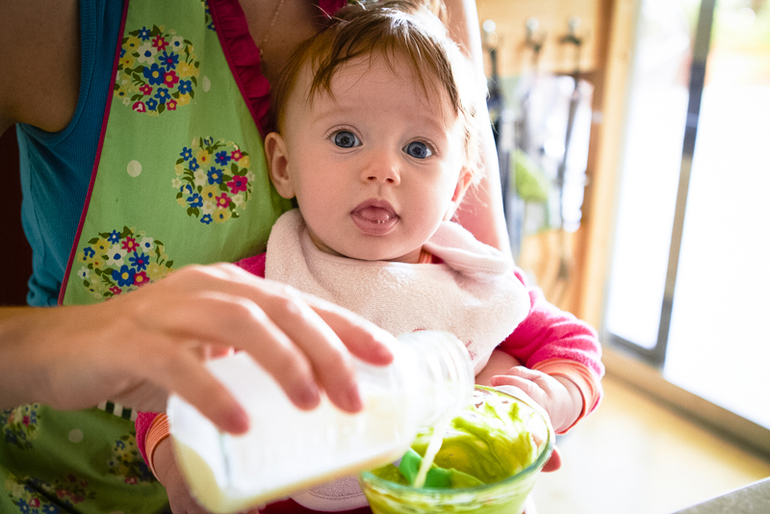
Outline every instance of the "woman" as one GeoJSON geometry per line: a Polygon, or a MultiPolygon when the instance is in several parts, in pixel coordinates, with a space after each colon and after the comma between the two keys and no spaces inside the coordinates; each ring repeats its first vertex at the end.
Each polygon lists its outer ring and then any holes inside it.
{"type": "MultiPolygon", "coordinates": [[[[226,430],[244,432],[248,421],[237,403],[206,373],[202,357],[230,345],[252,353],[276,378],[297,405],[312,409],[322,388],[339,407],[352,412],[361,408],[351,366],[351,354],[379,364],[389,362],[388,335],[344,310],[216,262],[233,261],[261,249],[236,245],[234,241],[265,240],[273,221],[290,206],[269,185],[259,135],[264,133],[270,85],[294,46],[316,30],[316,17],[333,14],[341,5],[339,1],[274,0],[155,2],[19,2],[1,1],[0,61],[5,77],[0,86],[0,131],[18,123],[24,196],[23,220],[34,254],[29,304],[38,307],[60,304],[54,308],[5,308],[0,310],[0,406],[10,408],[1,418],[6,438],[0,441],[0,470],[8,494],[0,497],[3,511],[65,506],[76,512],[156,512],[166,508],[165,493],[149,475],[134,446],[129,411],[113,407],[116,402],[149,410],[161,408],[167,391],[178,391],[226,430]],[[109,399],[111,408],[65,412],[53,409],[84,409],[109,399]]],[[[467,198],[457,218],[482,241],[507,250],[492,137],[487,132],[487,172],[477,195],[467,198]]],[[[474,2],[453,0],[446,3],[450,32],[481,68],[481,50],[474,2]]]]}

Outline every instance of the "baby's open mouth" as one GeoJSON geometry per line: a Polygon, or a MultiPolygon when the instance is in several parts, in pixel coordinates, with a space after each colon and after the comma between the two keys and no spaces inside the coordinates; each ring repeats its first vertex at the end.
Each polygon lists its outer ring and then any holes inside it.
{"type": "Polygon", "coordinates": [[[368,200],[358,205],[351,213],[351,217],[358,228],[369,235],[384,235],[395,225],[399,218],[392,206],[387,201],[373,200],[368,200]]]}

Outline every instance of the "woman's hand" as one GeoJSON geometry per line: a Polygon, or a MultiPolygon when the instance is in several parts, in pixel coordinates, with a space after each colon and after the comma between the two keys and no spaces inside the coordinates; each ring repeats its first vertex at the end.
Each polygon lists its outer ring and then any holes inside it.
{"type": "Polygon", "coordinates": [[[142,410],[163,410],[168,392],[176,392],[224,430],[239,433],[248,429],[248,416],[229,392],[210,374],[204,364],[207,350],[218,352],[230,347],[250,353],[276,380],[298,407],[308,409],[318,405],[321,388],[340,409],[355,413],[361,406],[351,354],[373,364],[388,364],[393,358],[388,348],[393,336],[353,313],[279,283],[261,279],[231,264],[186,267],[127,295],[114,298],[97,305],[50,308],[17,308],[0,310],[0,408],[37,401],[62,409],[90,407],[108,398],[142,410]]]}

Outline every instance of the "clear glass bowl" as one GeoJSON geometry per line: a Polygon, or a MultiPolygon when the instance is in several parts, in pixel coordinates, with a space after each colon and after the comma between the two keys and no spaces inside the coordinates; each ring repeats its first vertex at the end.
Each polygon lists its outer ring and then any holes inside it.
{"type": "Polygon", "coordinates": [[[528,400],[524,400],[494,389],[476,385],[472,403],[477,407],[482,406],[494,396],[494,402],[518,403],[521,414],[527,428],[533,436],[537,450],[537,456],[531,464],[520,471],[497,482],[480,486],[458,489],[442,489],[416,488],[383,479],[370,472],[364,472],[359,475],[359,482],[375,514],[471,513],[476,514],[520,514],[541,470],[548,461],[552,453],[555,437],[550,421],[542,409],[528,400]]]}

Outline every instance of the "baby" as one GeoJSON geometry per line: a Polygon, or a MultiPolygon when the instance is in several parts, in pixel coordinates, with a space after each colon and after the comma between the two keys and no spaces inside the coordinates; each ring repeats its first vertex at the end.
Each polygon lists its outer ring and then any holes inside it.
{"type": "MultiPolygon", "coordinates": [[[[273,226],[266,253],[240,261],[237,265],[267,279],[279,281],[357,312],[395,335],[416,330],[434,329],[452,332],[466,344],[479,383],[519,388],[547,411],[557,433],[564,433],[595,408],[600,398],[603,369],[596,332],[589,326],[546,302],[538,289],[528,289],[521,273],[503,253],[478,241],[451,218],[465,193],[482,173],[479,161],[475,100],[481,98],[467,60],[446,33],[442,22],[424,7],[396,2],[348,6],[320,33],[300,46],[287,64],[273,92],[276,131],[265,136],[265,149],[273,183],[281,196],[295,200],[297,208],[284,214],[273,226]]],[[[367,507],[354,477],[296,494],[289,500],[268,506],[263,512],[342,511],[367,507]]],[[[137,434],[139,441],[163,441],[147,448],[150,465],[170,444],[151,431],[137,434]]],[[[164,464],[167,476],[158,476],[162,483],[179,482],[176,466],[164,464]]]]}

